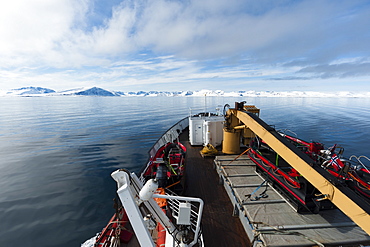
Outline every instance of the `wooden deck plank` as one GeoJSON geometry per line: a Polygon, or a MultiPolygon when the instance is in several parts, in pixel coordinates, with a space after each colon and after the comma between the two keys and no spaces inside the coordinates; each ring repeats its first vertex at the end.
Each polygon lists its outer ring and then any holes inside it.
{"type": "Polygon", "coordinates": [[[204,202],[204,210],[202,220],[203,237],[205,246],[209,246],[228,247],[233,246],[248,247],[250,246],[250,242],[239,219],[232,216],[233,207],[222,185],[218,184],[218,175],[214,169],[213,158],[202,158],[199,152],[202,147],[193,147],[185,138],[179,140],[187,147],[186,174],[186,195],[202,198],[204,202]]]}

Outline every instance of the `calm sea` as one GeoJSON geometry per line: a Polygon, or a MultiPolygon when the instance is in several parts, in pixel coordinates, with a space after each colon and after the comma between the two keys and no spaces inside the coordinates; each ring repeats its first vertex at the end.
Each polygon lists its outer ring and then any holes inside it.
{"type": "Polygon", "coordinates": [[[246,101],[261,108],[261,118],[278,129],[289,129],[305,140],[322,141],[327,147],[336,143],[345,147],[345,154],[365,155],[370,156],[370,99],[362,98],[279,98],[167,97],[20,97],[11,98],[3,97],[0,102],[0,246],[78,246],[101,230],[113,213],[112,202],[116,186],[110,175],[112,171],[124,167],[137,172],[147,160],[147,151],[166,129],[190,113],[189,108],[193,108],[193,113],[214,109],[227,103],[233,106],[235,101],[246,101]]]}

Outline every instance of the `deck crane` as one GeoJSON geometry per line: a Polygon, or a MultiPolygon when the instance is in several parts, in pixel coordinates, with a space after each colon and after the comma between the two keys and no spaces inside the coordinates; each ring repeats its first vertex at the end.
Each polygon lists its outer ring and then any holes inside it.
{"type": "Polygon", "coordinates": [[[368,234],[370,235],[370,205],[352,190],[338,182],[327,172],[319,166],[313,163],[311,159],[304,153],[299,150],[293,145],[286,140],[273,128],[259,118],[259,112],[249,106],[244,106],[244,102],[239,103],[235,102],[235,108],[228,107],[224,109],[224,113],[226,121],[224,130],[228,135],[228,139],[224,134],[224,143],[223,149],[231,149],[240,144],[240,130],[247,133],[255,135],[262,139],[280,156],[295,169],[310,183],[320,191],[325,198],[329,200],[368,234]]]}

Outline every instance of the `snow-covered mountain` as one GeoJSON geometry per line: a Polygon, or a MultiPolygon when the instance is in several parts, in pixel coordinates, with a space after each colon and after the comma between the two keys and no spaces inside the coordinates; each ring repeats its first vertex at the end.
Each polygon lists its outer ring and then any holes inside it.
{"type": "Polygon", "coordinates": [[[6,91],[4,90],[0,90],[0,96],[25,96],[29,97],[42,96],[98,96],[121,97],[156,97],[160,96],[173,97],[177,96],[182,97],[205,97],[212,96],[235,97],[308,97],[370,97],[370,92],[363,92],[359,93],[345,92],[328,93],[308,91],[305,92],[301,91],[277,92],[273,91],[239,91],[227,92],[220,90],[211,90],[189,91],[177,91],[173,92],[163,91],[152,91],[144,92],[146,91],[130,92],[112,91],[104,89],[98,87],[70,89],[57,92],[57,91],[51,89],[39,87],[24,87],[6,91]]]}
{"type": "Polygon", "coordinates": [[[44,94],[55,93],[55,91],[51,89],[39,87],[22,87],[22,88],[10,90],[11,91],[6,92],[7,95],[21,95],[19,96],[26,95],[35,95],[44,94]]]}

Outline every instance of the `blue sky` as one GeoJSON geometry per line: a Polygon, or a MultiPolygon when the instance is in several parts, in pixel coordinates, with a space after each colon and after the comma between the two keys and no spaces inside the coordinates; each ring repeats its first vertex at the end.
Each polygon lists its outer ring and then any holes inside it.
{"type": "Polygon", "coordinates": [[[96,86],[111,90],[132,91],[164,90],[168,91],[205,89],[231,91],[237,90],[276,91],[370,91],[370,1],[342,0],[186,0],[131,0],[127,1],[109,0],[13,0],[0,2],[0,89],[10,89],[28,86],[39,86],[58,90],[96,86]]]}

